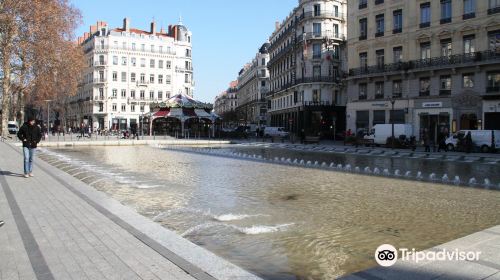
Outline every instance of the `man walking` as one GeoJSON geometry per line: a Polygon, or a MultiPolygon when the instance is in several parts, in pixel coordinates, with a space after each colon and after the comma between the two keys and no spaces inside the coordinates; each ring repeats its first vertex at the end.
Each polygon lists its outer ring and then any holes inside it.
{"type": "Polygon", "coordinates": [[[37,147],[37,145],[41,140],[42,136],[40,128],[35,124],[35,118],[29,117],[27,122],[23,124],[19,131],[17,135],[19,139],[23,142],[24,166],[24,177],[28,178],[29,177],[33,177],[32,169],[34,157],[34,152],[37,147]]]}

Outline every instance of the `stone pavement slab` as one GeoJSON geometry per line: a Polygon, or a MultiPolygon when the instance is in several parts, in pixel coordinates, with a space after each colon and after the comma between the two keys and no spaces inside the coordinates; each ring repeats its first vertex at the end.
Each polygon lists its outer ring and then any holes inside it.
{"type": "Polygon", "coordinates": [[[155,223],[80,181],[38,159],[34,168],[35,178],[25,178],[21,176],[22,160],[20,149],[4,143],[0,143],[0,216],[6,223],[0,230],[0,263],[1,279],[184,279],[260,279],[155,223]]]}

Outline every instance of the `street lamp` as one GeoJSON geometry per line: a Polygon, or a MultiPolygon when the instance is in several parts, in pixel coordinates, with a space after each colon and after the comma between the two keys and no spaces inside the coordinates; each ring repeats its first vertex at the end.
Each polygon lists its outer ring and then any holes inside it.
{"type": "Polygon", "coordinates": [[[393,121],[394,115],[394,108],[395,100],[391,98],[390,100],[392,107],[391,106],[390,119],[391,123],[392,135],[391,148],[394,149],[395,138],[394,125],[394,119],[393,121]]]}
{"type": "Polygon", "coordinates": [[[50,102],[53,100],[47,100],[49,99],[43,101],[47,102],[47,140],[49,140],[49,136],[50,132],[49,134],[50,124],[50,102]]]}

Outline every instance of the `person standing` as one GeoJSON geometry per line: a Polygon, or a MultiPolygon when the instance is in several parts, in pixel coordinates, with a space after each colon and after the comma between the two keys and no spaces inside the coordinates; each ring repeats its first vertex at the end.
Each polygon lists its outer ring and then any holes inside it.
{"type": "Polygon", "coordinates": [[[28,178],[34,176],[32,172],[33,167],[34,153],[38,143],[41,141],[42,135],[40,127],[35,124],[35,118],[29,117],[27,122],[23,124],[19,131],[17,135],[20,140],[21,140],[23,144],[24,166],[24,177],[28,178]]]}
{"type": "Polygon", "coordinates": [[[471,135],[471,133],[470,131],[466,134],[465,139],[465,143],[466,153],[471,153],[473,147],[473,143],[471,135]]]}

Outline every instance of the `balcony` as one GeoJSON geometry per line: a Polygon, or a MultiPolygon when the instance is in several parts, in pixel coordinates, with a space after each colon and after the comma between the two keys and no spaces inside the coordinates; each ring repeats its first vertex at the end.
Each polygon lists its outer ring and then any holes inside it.
{"type": "Polygon", "coordinates": [[[155,50],[147,49],[143,49],[133,48],[129,46],[118,46],[106,45],[102,46],[100,45],[96,45],[94,49],[97,51],[108,50],[110,49],[115,50],[123,50],[130,51],[145,52],[150,53],[161,54],[176,55],[176,52],[173,50],[168,50],[170,49],[164,50],[162,48],[161,52],[160,50],[153,49],[155,50]]]}
{"type": "Polygon", "coordinates": [[[296,79],[295,84],[295,85],[307,83],[335,83],[339,82],[339,81],[338,77],[337,79],[331,76],[318,76],[316,77],[310,77],[300,78],[296,79]]]}
{"type": "Polygon", "coordinates": [[[495,13],[500,13],[500,6],[496,7],[488,9],[488,15],[497,14],[495,13]]]}
{"type": "Polygon", "coordinates": [[[384,3],[384,0],[375,0],[375,5],[378,5],[384,3]]]}
{"type": "Polygon", "coordinates": [[[425,23],[420,23],[419,27],[421,28],[425,28],[430,27],[430,22],[423,22],[425,23]]]}
{"type": "Polygon", "coordinates": [[[393,29],[393,34],[403,33],[402,32],[402,28],[397,28],[393,29]]]}
{"type": "Polygon", "coordinates": [[[375,94],[375,99],[383,99],[384,98],[384,94],[382,93],[378,94],[375,94]]]}
{"type": "Polygon", "coordinates": [[[500,53],[495,51],[485,51],[473,53],[452,55],[450,56],[437,57],[426,59],[414,60],[406,62],[402,62],[377,66],[372,66],[349,69],[349,76],[356,76],[387,73],[397,71],[421,71],[430,68],[439,68],[469,66],[478,63],[484,64],[491,63],[497,63],[500,59],[500,53]]]}
{"type": "Polygon", "coordinates": [[[189,68],[181,67],[176,66],[175,68],[176,72],[191,72],[192,74],[193,70],[193,67],[187,67],[189,68]]]}
{"type": "Polygon", "coordinates": [[[451,17],[449,18],[443,18],[440,20],[440,24],[444,24],[451,23],[452,21],[451,17]]]}
{"type": "Polygon", "coordinates": [[[464,14],[463,15],[463,20],[472,19],[470,18],[475,18],[475,14],[473,11],[472,13],[464,14]]]}
{"type": "Polygon", "coordinates": [[[500,92],[500,86],[496,85],[498,86],[487,86],[486,88],[486,92],[489,93],[495,93],[500,92]]]}
{"type": "Polygon", "coordinates": [[[367,8],[367,2],[363,2],[365,3],[360,3],[359,5],[359,9],[363,9],[367,8]]]}
{"type": "Polygon", "coordinates": [[[107,81],[107,79],[105,78],[94,78],[93,81],[94,84],[99,84],[108,82],[107,81]]]}
{"type": "Polygon", "coordinates": [[[334,32],[330,30],[324,30],[326,31],[316,32],[308,32],[304,33],[300,36],[297,37],[297,44],[301,43],[305,40],[312,40],[316,39],[317,40],[330,39],[334,39],[340,41],[345,41],[346,39],[345,35],[338,32],[334,32]]]}
{"type": "Polygon", "coordinates": [[[330,18],[342,20],[345,20],[345,15],[342,13],[330,11],[323,11],[317,12],[309,11],[311,12],[306,12],[300,15],[298,19],[300,21],[311,18],[330,18]]]}
{"type": "Polygon", "coordinates": [[[102,66],[106,66],[107,62],[106,64],[106,61],[94,61],[94,62],[93,66],[97,67],[102,66]]]}
{"type": "Polygon", "coordinates": [[[419,93],[419,96],[423,97],[428,96],[430,96],[430,90],[426,90],[422,91],[422,89],[419,93]]]}
{"type": "Polygon", "coordinates": [[[451,90],[447,89],[440,89],[439,94],[441,96],[447,96],[451,95],[451,90]]]}
{"type": "Polygon", "coordinates": [[[364,35],[360,35],[359,38],[360,42],[362,40],[366,40],[367,39],[367,35],[366,34],[364,35]]]}
{"type": "Polygon", "coordinates": [[[293,48],[293,44],[291,42],[290,44],[286,46],[286,47],[282,49],[278,52],[269,60],[268,65],[270,65],[274,63],[280,59],[283,55],[289,52],[293,48]]]}
{"type": "Polygon", "coordinates": [[[379,31],[381,32],[377,32],[375,33],[375,37],[380,37],[384,36],[384,31],[379,31]]]}

